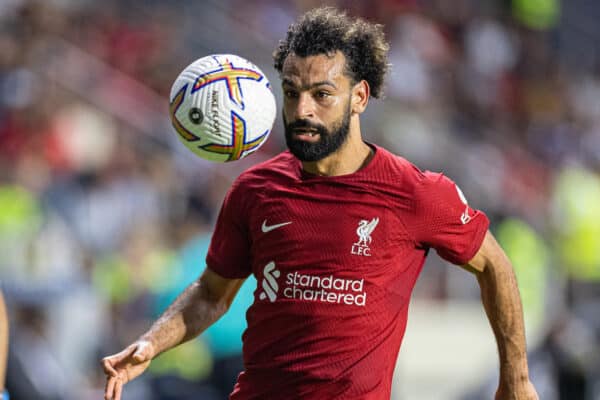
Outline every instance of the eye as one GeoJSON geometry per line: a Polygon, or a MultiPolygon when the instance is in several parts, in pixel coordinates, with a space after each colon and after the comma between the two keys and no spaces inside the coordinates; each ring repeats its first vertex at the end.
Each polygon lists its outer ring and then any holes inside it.
{"type": "Polygon", "coordinates": [[[318,98],[323,99],[328,98],[330,95],[330,93],[326,91],[318,91],[316,95],[317,95],[318,98]]]}
{"type": "Polygon", "coordinates": [[[296,98],[298,97],[298,93],[297,92],[293,90],[287,89],[288,90],[284,90],[284,96],[287,98],[296,98]]]}

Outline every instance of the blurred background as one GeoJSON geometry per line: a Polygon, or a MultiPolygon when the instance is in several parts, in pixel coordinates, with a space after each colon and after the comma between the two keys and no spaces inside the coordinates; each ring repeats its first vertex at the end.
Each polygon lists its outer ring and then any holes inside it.
{"type": "MultiPolygon", "coordinates": [[[[267,75],[281,104],[280,84],[270,54],[298,14],[325,3],[383,24],[392,49],[385,101],[372,101],[363,119],[363,136],[427,169],[442,171],[460,185],[472,206],[484,210],[493,222],[491,228],[514,262],[525,308],[531,373],[542,400],[600,400],[600,29],[600,3],[582,0],[420,0],[336,1],[220,0],[200,1],[118,0],[1,0],[0,5],[0,280],[9,308],[11,337],[7,384],[13,400],[101,399],[104,381],[98,360],[119,350],[138,337],[181,290],[201,273],[213,224],[227,186],[246,168],[285,149],[280,118],[266,146],[246,160],[219,165],[201,161],[180,144],[168,120],[168,92],[177,74],[193,60],[212,53],[234,53],[253,60],[267,75]]],[[[393,400],[491,399],[496,385],[497,358],[493,336],[483,311],[475,278],[431,254],[416,288],[405,341],[400,353],[393,390],[393,400]]],[[[256,283],[249,279],[228,316],[204,336],[158,358],[146,375],[126,387],[125,400],[225,399],[241,366],[239,337],[245,325],[244,315],[256,283]]]]}

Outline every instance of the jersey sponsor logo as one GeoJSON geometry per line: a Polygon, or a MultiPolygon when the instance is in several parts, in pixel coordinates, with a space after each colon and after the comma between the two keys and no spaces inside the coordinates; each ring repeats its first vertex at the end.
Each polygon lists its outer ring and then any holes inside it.
{"type": "Polygon", "coordinates": [[[461,214],[460,219],[461,223],[464,224],[468,223],[471,219],[471,217],[469,213],[469,208],[467,200],[462,191],[455,183],[455,187],[459,197],[461,201],[466,207],[463,213],[461,214]]]}
{"type": "Polygon", "coordinates": [[[334,275],[322,276],[303,274],[296,272],[286,274],[285,287],[282,292],[284,297],[293,299],[297,299],[307,301],[315,301],[327,303],[333,303],[360,306],[365,306],[367,294],[364,288],[364,279],[350,279],[335,277],[334,275]]]}
{"type": "Polygon", "coordinates": [[[275,302],[278,293],[279,287],[277,280],[280,276],[280,271],[276,269],[275,262],[271,261],[264,267],[263,272],[263,278],[261,283],[263,290],[259,296],[261,300],[263,300],[268,297],[270,302],[275,302]]]}
{"type": "Polygon", "coordinates": [[[369,257],[371,254],[370,244],[372,240],[371,234],[379,223],[379,218],[375,217],[370,221],[364,219],[359,221],[358,226],[356,230],[356,234],[358,235],[358,241],[352,245],[351,254],[356,255],[369,257]]]}
{"type": "Polygon", "coordinates": [[[267,225],[267,220],[265,219],[261,227],[261,231],[264,233],[267,233],[281,227],[288,225],[292,223],[292,221],[286,222],[281,223],[272,225],[267,225]]]}
{"type": "Polygon", "coordinates": [[[268,298],[272,303],[277,300],[279,293],[285,298],[306,301],[362,306],[366,305],[367,292],[364,289],[364,279],[350,279],[337,277],[333,275],[322,276],[290,272],[285,275],[285,281],[282,282],[282,288],[281,293],[279,290],[279,285],[277,280],[280,276],[280,271],[276,269],[276,263],[272,261],[263,268],[263,278],[261,283],[263,290],[259,296],[260,301],[268,298]]]}

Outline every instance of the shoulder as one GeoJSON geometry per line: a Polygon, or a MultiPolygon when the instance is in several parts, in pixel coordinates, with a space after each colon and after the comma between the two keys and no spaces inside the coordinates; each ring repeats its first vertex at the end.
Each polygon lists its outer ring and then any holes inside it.
{"type": "Polygon", "coordinates": [[[289,180],[297,179],[298,163],[295,157],[289,151],[285,151],[267,160],[257,164],[249,168],[240,174],[233,184],[231,189],[242,190],[264,187],[267,184],[289,180]]]}
{"type": "Polygon", "coordinates": [[[232,183],[227,192],[223,201],[222,208],[227,213],[232,213],[238,216],[248,215],[251,210],[267,193],[285,186],[293,176],[294,167],[293,156],[288,152],[284,152],[277,155],[272,158],[252,166],[241,173],[232,183]]]}
{"type": "Polygon", "coordinates": [[[441,172],[434,172],[426,170],[422,170],[411,162],[400,156],[394,154],[383,148],[375,146],[379,159],[374,169],[374,175],[380,177],[377,181],[381,186],[381,190],[389,191],[396,194],[400,199],[411,204],[413,208],[425,207],[452,193],[456,194],[458,190],[454,182],[441,172]]]}
{"type": "Polygon", "coordinates": [[[436,174],[428,171],[423,171],[411,162],[404,158],[391,152],[384,148],[378,146],[374,146],[377,152],[378,160],[375,170],[377,175],[382,176],[384,180],[392,183],[403,191],[408,193],[412,193],[420,187],[426,181],[434,179],[436,174]]]}
{"type": "Polygon", "coordinates": [[[288,172],[298,165],[297,159],[288,151],[286,150],[267,160],[266,160],[247,169],[242,175],[260,175],[280,172],[281,173],[288,172]]]}

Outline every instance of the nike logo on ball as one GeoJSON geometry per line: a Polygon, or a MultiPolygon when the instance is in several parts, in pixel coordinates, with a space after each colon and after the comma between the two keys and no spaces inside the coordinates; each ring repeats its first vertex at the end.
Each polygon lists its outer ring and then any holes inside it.
{"type": "Polygon", "coordinates": [[[272,225],[267,225],[267,220],[264,220],[261,229],[263,233],[266,233],[276,229],[292,223],[291,221],[272,225]]]}

